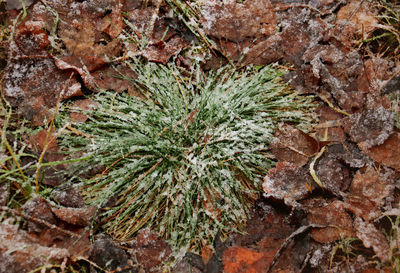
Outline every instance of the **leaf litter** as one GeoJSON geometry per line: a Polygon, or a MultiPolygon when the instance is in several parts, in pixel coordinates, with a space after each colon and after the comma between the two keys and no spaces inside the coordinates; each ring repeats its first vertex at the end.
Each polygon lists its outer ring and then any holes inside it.
{"type": "MultiPolygon", "coordinates": [[[[166,64],[172,61],[188,66],[193,65],[193,58],[200,58],[205,69],[231,61],[240,66],[251,64],[263,65],[278,61],[291,71],[284,76],[292,88],[303,94],[313,94],[322,100],[318,110],[320,121],[311,134],[294,128],[291,122],[280,124],[268,149],[277,161],[276,166],[263,174],[265,195],[259,198],[245,229],[247,234],[215,235],[214,255],[194,264],[196,270],[210,272],[264,272],[268,271],[342,272],[351,268],[352,272],[371,272],[395,266],[397,259],[388,239],[394,230],[385,226],[383,220],[398,209],[397,195],[399,176],[399,142],[396,76],[399,70],[399,59],[386,59],[387,53],[379,54],[378,49],[368,42],[380,30],[394,30],[387,25],[372,1],[329,0],[321,1],[229,1],[222,3],[211,1],[193,1],[190,5],[177,1],[165,3],[150,1],[145,4],[139,2],[106,0],[81,2],[48,0],[35,2],[27,1],[20,13],[14,8],[22,8],[19,1],[7,1],[10,37],[4,45],[7,51],[7,65],[3,71],[2,93],[16,110],[17,115],[31,122],[30,126],[37,129],[22,135],[32,147],[43,151],[43,137],[47,129],[39,133],[50,121],[58,101],[78,97],[68,114],[74,122],[68,130],[70,135],[78,134],[90,142],[75,125],[91,119],[92,112],[98,107],[82,96],[102,89],[128,93],[132,96],[146,98],[131,81],[137,77],[124,61],[140,55],[150,61],[166,64]],[[358,238],[364,245],[350,253],[333,252],[333,249],[344,249],[345,242],[355,242],[350,238],[358,238]],[[323,187],[316,184],[310,172],[311,163],[314,173],[323,187]],[[195,18],[185,8],[202,11],[195,18]],[[375,264],[365,262],[375,256],[375,264]],[[205,40],[209,48],[200,47],[205,40]],[[305,228],[309,224],[321,227],[305,228]]],[[[5,206],[14,202],[15,182],[1,180],[1,233],[4,239],[0,248],[1,272],[14,268],[15,272],[29,271],[45,265],[64,270],[65,266],[78,267],[77,259],[93,271],[105,266],[110,271],[120,267],[133,271],[142,268],[147,272],[156,271],[167,262],[171,247],[154,231],[140,230],[133,241],[124,245],[125,250],[98,230],[94,243],[89,242],[88,228],[91,224],[92,208],[86,206],[78,191],[58,184],[69,184],[64,176],[43,195],[53,202],[35,198],[25,205],[25,219],[20,209],[12,210],[5,206]],[[26,220],[22,226],[11,222],[19,217],[26,220]],[[76,233],[81,235],[77,248],[73,248],[76,233]],[[108,264],[111,256],[119,257],[108,264]],[[22,246],[30,251],[25,253],[22,246]]],[[[1,167],[5,172],[14,166],[9,148],[1,151],[1,167]]],[[[46,161],[61,160],[61,155],[51,157],[60,143],[58,139],[45,154],[46,161]]],[[[186,268],[191,268],[191,262],[203,258],[194,254],[185,256],[186,268]]],[[[219,218],[222,211],[214,209],[204,202],[204,210],[219,218]]],[[[116,201],[111,197],[107,206],[116,201]]]]}

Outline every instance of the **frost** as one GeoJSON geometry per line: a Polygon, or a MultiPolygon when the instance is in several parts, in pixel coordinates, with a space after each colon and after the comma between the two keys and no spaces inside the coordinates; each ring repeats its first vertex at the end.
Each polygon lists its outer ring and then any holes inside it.
{"type": "MultiPolygon", "coordinates": [[[[70,255],[69,251],[65,248],[49,247],[43,246],[34,241],[25,231],[18,228],[18,225],[13,225],[7,220],[0,223],[0,248],[3,253],[9,253],[5,255],[11,261],[12,257],[25,257],[25,259],[17,259],[22,266],[26,269],[31,270],[35,269],[44,264],[48,263],[50,260],[61,263],[64,259],[68,259],[70,255]]],[[[3,266],[4,261],[3,260],[0,266],[3,266]]],[[[3,272],[9,272],[7,270],[3,272]]]]}
{"type": "Polygon", "coordinates": [[[324,245],[313,252],[312,256],[309,261],[311,267],[316,268],[323,262],[323,258],[324,260],[328,254],[329,255],[331,251],[331,246],[329,245],[324,245]]]}
{"type": "Polygon", "coordinates": [[[278,162],[275,168],[269,170],[268,175],[264,177],[263,189],[266,197],[272,197],[277,199],[282,200],[289,206],[295,207],[298,206],[297,200],[305,198],[309,193],[305,185],[313,180],[305,168],[301,168],[295,165],[288,162],[278,162]]]}
{"type": "Polygon", "coordinates": [[[389,253],[390,247],[383,234],[379,231],[376,228],[372,223],[365,222],[359,217],[357,217],[354,222],[354,226],[357,232],[357,236],[363,243],[365,247],[369,248],[371,247],[382,262],[389,262],[389,253]]]}
{"type": "Polygon", "coordinates": [[[344,127],[345,130],[350,136],[353,141],[359,144],[362,149],[366,149],[370,148],[374,146],[383,144],[385,140],[387,140],[393,131],[394,126],[393,115],[392,111],[389,109],[385,109],[382,105],[376,109],[367,109],[360,113],[356,113],[351,116],[345,120],[344,127]]]}

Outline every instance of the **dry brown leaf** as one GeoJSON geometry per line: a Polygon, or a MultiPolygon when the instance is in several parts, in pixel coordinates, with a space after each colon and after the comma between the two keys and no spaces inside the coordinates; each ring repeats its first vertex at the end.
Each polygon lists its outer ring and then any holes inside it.
{"type": "Polygon", "coordinates": [[[390,248],[388,243],[384,236],[372,223],[364,222],[360,217],[356,217],[354,221],[354,227],[356,231],[357,237],[363,242],[364,246],[368,248],[372,247],[372,248],[379,259],[383,262],[389,262],[389,252],[390,248]]]}
{"type": "Polygon", "coordinates": [[[306,202],[305,204],[308,208],[307,219],[309,223],[327,226],[331,226],[333,227],[320,228],[316,228],[312,229],[312,238],[318,242],[323,243],[330,243],[340,239],[342,236],[349,237],[354,237],[353,222],[349,214],[345,210],[343,202],[336,200],[330,203],[325,201],[322,199],[314,199],[306,202]]]}
{"type": "Polygon", "coordinates": [[[400,132],[394,132],[383,144],[376,146],[372,147],[369,149],[362,149],[366,154],[376,161],[394,169],[400,171],[400,132]]]}
{"type": "Polygon", "coordinates": [[[358,170],[355,175],[345,202],[346,209],[367,221],[375,219],[381,215],[380,208],[385,198],[393,194],[394,188],[394,172],[388,168],[380,168],[380,170],[376,170],[371,167],[366,167],[368,168],[358,170]]]}
{"type": "Polygon", "coordinates": [[[280,161],[286,161],[296,165],[300,167],[304,166],[308,161],[318,150],[318,145],[317,141],[310,136],[304,133],[296,128],[291,126],[287,124],[279,124],[273,139],[270,144],[271,153],[280,161]]]}
{"type": "Polygon", "coordinates": [[[253,37],[267,36],[275,33],[276,27],[276,17],[273,5],[269,0],[264,0],[246,1],[242,3],[232,0],[222,2],[216,1],[204,1],[201,5],[202,17],[202,25],[206,34],[221,39],[226,39],[235,42],[240,42],[248,37],[253,37]]]}
{"type": "Polygon", "coordinates": [[[301,168],[291,163],[287,162],[278,162],[275,168],[270,169],[264,179],[263,189],[267,197],[271,197],[280,200],[284,200],[285,204],[293,207],[297,206],[297,200],[300,200],[308,196],[313,188],[316,188],[312,183],[313,180],[308,171],[308,168],[301,168]]]}

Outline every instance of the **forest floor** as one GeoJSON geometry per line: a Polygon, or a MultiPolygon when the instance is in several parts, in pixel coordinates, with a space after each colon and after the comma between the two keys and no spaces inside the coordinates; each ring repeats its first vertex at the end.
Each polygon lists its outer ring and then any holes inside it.
{"type": "MultiPolygon", "coordinates": [[[[400,2],[385,0],[229,0],[225,1],[135,0],[71,0],[12,1],[1,2],[0,65],[1,72],[0,221],[0,272],[221,272],[232,273],[247,272],[400,272],[400,125],[399,121],[400,89],[400,2]],[[87,205],[81,189],[60,174],[60,170],[67,172],[69,164],[82,164],[66,157],[61,139],[65,133],[93,140],[72,121],[84,123],[99,106],[94,97],[101,90],[113,90],[114,94],[126,93],[133,97],[143,96],[134,82],[139,73],[130,67],[132,59],[189,70],[198,63],[202,74],[228,65],[241,70],[270,64],[285,71],[282,80],[303,97],[312,96],[316,120],[311,129],[302,131],[290,122],[279,123],[269,144],[267,157],[276,163],[263,174],[243,228],[239,233],[217,233],[209,244],[201,242],[200,248],[177,252],[166,238],[150,228],[139,229],[129,240],[118,240],[106,232],[99,223],[104,222],[97,207],[87,205]],[[72,122],[63,126],[59,121],[66,115],[72,122]],[[62,107],[73,104],[71,112],[62,107]]],[[[215,219],[229,213],[229,203],[223,213],[205,200],[202,204],[215,219]]],[[[91,177],[102,176],[119,162],[119,157],[112,165],[82,174],[91,177]]],[[[160,162],[150,166],[138,178],[148,177],[160,162]]],[[[187,127],[196,114],[195,110],[187,116],[187,127]]],[[[107,207],[117,202],[110,194],[107,207]]],[[[203,239],[194,234],[190,242],[203,239]]]]}

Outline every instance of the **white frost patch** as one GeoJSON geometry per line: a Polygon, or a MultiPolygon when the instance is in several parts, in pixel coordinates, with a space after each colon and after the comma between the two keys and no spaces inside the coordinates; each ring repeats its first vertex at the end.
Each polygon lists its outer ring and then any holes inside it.
{"type": "Polygon", "coordinates": [[[50,259],[56,262],[61,262],[65,259],[69,258],[70,254],[68,250],[63,248],[49,247],[43,246],[33,241],[24,230],[19,229],[18,225],[12,225],[11,218],[4,221],[0,224],[0,248],[2,252],[7,253],[11,256],[26,257],[26,260],[20,261],[21,265],[29,270],[32,270],[48,262],[50,259]]]}
{"type": "Polygon", "coordinates": [[[383,262],[389,262],[389,252],[388,254],[390,248],[388,243],[383,234],[378,230],[376,228],[372,223],[365,222],[359,217],[357,217],[354,222],[354,226],[356,230],[357,237],[361,240],[366,248],[372,248],[379,259],[383,262]]]}
{"type": "Polygon", "coordinates": [[[317,268],[321,263],[326,255],[330,253],[331,249],[331,246],[329,245],[325,245],[315,251],[309,261],[310,266],[313,268],[317,268]]]}

